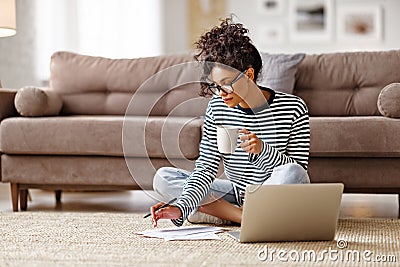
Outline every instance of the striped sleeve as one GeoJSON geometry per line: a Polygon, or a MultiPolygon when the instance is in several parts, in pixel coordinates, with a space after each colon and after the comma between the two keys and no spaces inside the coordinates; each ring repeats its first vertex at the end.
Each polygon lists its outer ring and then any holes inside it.
{"type": "Polygon", "coordinates": [[[218,170],[221,157],[217,147],[217,143],[216,128],[210,104],[208,105],[204,123],[204,133],[200,145],[200,150],[199,157],[196,161],[196,165],[194,170],[186,181],[181,195],[175,205],[182,211],[182,218],[171,220],[177,226],[181,226],[187,217],[199,204],[202,199],[207,195],[212,183],[216,177],[218,170]]]}
{"type": "Polygon", "coordinates": [[[310,141],[310,134],[308,110],[305,104],[301,101],[301,105],[296,111],[294,120],[293,120],[287,146],[284,152],[279,151],[274,147],[263,141],[263,147],[261,153],[257,155],[251,155],[248,160],[262,170],[267,171],[284,164],[291,163],[297,163],[307,170],[310,141]]]}
{"type": "Polygon", "coordinates": [[[287,147],[287,152],[290,157],[296,160],[296,162],[300,165],[307,171],[308,165],[309,154],[310,144],[310,135],[309,116],[307,110],[299,116],[294,122],[292,126],[291,133],[289,137],[289,141],[287,147]]]}

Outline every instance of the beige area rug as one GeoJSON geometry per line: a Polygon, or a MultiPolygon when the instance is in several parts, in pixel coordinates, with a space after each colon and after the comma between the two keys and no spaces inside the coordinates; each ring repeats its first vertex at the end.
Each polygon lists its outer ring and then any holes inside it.
{"type": "MultiPolygon", "coordinates": [[[[222,240],[202,241],[167,241],[137,236],[133,232],[151,229],[150,219],[143,219],[141,214],[48,212],[28,212],[10,213],[2,212],[0,216],[0,266],[140,266],[234,266],[239,265],[248,266],[285,265],[308,266],[398,266],[400,261],[400,219],[356,219],[340,220],[339,222],[335,241],[323,242],[292,242],[240,244],[225,233],[218,234],[222,240]],[[270,253],[274,250],[280,252],[280,259],[277,253],[270,253]],[[313,259],[312,253],[317,256],[313,259]],[[387,261],[377,262],[373,260],[387,261]]],[[[159,227],[171,227],[172,223],[168,221],[162,221],[159,227]]],[[[235,230],[239,227],[229,227],[235,230]]]]}

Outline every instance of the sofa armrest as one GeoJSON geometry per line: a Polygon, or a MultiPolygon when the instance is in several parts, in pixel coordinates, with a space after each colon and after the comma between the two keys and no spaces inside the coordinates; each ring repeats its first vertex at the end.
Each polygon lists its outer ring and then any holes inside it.
{"type": "Polygon", "coordinates": [[[16,94],[18,90],[16,89],[9,89],[1,88],[0,91],[0,121],[8,117],[17,116],[18,116],[18,114],[15,108],[14,101],[16,94]]]}

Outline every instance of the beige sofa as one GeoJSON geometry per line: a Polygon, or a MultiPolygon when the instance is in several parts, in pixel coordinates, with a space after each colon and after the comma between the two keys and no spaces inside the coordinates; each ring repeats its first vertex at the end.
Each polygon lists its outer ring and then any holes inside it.
{"type": "MultiPolygon", "coordinates": [[[[31,88],[29,92],[36,102],[31,106],[29,99],[17,106],[13,105],[16,91],[0,90],[0,113],[1,181],[11,184],[13,210],[17,212],[19,199],[21,210],[27,210],[27,188],[51,188],[57,191],[57,201],[62,189],[99,189],[103,190],[126,189],[152,189],[152,179],[156,169],[162,166],[177,166],[189,170],[193,168],[201,136],[202,119],[208,100],[198,97],[199,85],[194,81],[197,77],[185,72],[184,68],[175,69],[170,67],[192,61],[192,55],[173,55],[149,58],[115,60],[86,56],[65,52],[57,52],[51,58],[51,78],[48,96],[31,88]],[[57,107],[51,106],[53,91],[62,98],[62,110],[58,112],[57,107]],[[40,110],[28,110],[38,103],[47,108],[40,110]],[[163,75],[154,79],[146,79],[164,69],[163,75]],[[16,107],[19,112],[30,116],[17,116],[16,107]]],[[[387,193],[400,194],[400,124],[399,97],[400,87],[393,83],[400,83],[400,51],[360,52],[307,55],[297,69],[294,93],[304,99],[309,108],[311,132],[309,171],[312,182],[344,182],[346,192],[387,193]]]]}

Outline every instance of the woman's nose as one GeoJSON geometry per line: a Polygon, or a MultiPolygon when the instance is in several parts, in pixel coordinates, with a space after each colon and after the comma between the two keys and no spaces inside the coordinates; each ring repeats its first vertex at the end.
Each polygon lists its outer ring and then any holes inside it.
{"type": "Polygon", "coordinates": [[[219,95],[222,97],[227,95],[227,93],[222,90],[219,90],[219,95]]]}

